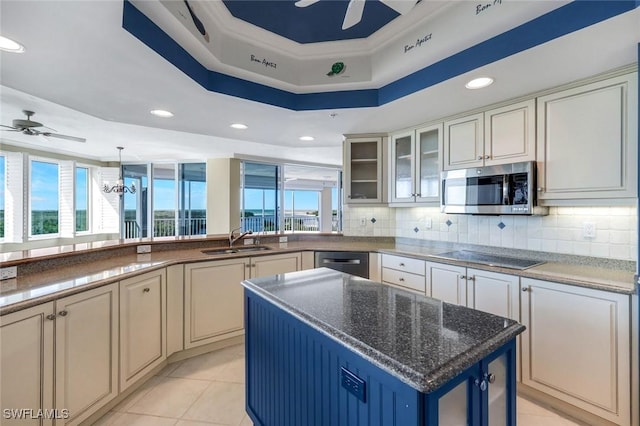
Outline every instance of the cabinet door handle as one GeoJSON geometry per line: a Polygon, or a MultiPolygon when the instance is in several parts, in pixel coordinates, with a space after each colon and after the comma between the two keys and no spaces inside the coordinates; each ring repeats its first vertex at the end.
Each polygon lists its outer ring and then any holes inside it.
{"type": "Polygon", "coordinates": [[[480,380],[476,379],[474,383],[475,383],[475,385],[479,387],[482,392],[486,391],[488,386],[486,380],[480,380]]]}
{"type": "Polygon", "coordinates": [[[484,158],[485,159],[490,159],[490,156],[489,155],[485,155],[484,158]]]}
{"type": "Polygon", "coordinates": [[[251,266],[251,264],[246,264],[245,266],[246,268],[250,268],[251,266]]]}
{"type": "Polygon", "coordinates": [[[480,156],[479,155],[477,159],[479,160],[482,160],[483,158],[483,156],[481,155],[480,156]]]}
{"type": "Polygon", "coordinates": [[[485,379],[491,384],[495,382],[496,378],[495,374],[491,373],[487,373],[489,374],[485,374],[485,379]]]}
{"type": "Polygon", "coordinates": [[[464,280],[468,278],[464,275],[462,275],[461,274],[460,279],[464,280]]]}
{"type": "Polygon", "coordinates": [[[400,282],[404,282],[405,281],[404,278],[400,277],[399,280],[400,282]]]}
{"type": "Polygon", "coordinates": [[[50,320],[54,320],[56,317],[56,315],[54,314],[50,314],[46,316],[46,319],[50,320]]]}
{"type": "Polygon", "coordinates": [[[475,276],[471,276],[466,278],[468,279],[466,280],[475,281],[475,276]]]}
{"type": "Polygon", "coordinates": [[[529,290],[529,288],[527,287],[523,287],[522,290],[524,292],[528,292],[529,290]]]}
{"type": "Polygon", "coordinates": [[[404,263],[400,263],[399,266],[401,267],[405,267],[405,264],[404,263]]]}
{"type": "Polygon", "coordinates": [[[150,291],[151,290],[147,287],[148,288],[144,288],[143,291],[145,293],[149,293],[150,291]]]}
{"type": "Polygon", "coordinates": [[[415,196],[417,197],[421,197],[421,194],[420,193],[416,193],[415,196]]]}
{"type": "Polygon", "coordinates": [[[352,198],[351,195],[348,195],[347,198],[352,198]]]}
{"type": "Polygon", "coordinates": [[[543,192],[544,188],[540,187],[538,187],[537,190],[539,192],[543,192]]]}
{"type": "Polygon", "coordinates": [[[68,312],[69,311],[63,310],[59,312],[58,315],[63,317],[67,316],[68,312]]]}

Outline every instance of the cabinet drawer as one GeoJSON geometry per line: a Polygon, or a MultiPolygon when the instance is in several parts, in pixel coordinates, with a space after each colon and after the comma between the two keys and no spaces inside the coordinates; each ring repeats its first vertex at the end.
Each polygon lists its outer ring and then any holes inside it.
{"type": "Polygon", "coordinates": [[[425,261],[421,260],[386,254],[382,254],[382,268],[389,268],[393,269],[423,276],[425,275],[425,261]]]}
{"type": "Polygon", "coordinates": [[[420,293],[425,294],[426,290],[426,278],[422,275],[418,275],[383,267],[382,272],[382,281],[384,282],[403,287],[420,292],[420,293]]]}

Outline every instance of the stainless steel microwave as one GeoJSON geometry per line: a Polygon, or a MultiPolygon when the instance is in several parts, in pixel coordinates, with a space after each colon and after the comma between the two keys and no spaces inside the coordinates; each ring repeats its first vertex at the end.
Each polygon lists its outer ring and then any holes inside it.
{"type": "Polygon", "coordinates": [[[502,215],[506,214],[515,215],[547,214],[547,208],[536,207],[536,193],[535,189],[536,167],[535,161],[494,166],[480,167],[447,171],[442,172],[441,211],[447,213],[502,215]]]}

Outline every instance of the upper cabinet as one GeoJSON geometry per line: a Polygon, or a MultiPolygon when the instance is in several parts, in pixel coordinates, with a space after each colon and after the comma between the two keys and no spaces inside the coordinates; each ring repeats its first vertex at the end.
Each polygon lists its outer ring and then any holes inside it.
{"type": "Polygon", "coordinates": [[[439,202],[439,185],[442,144],[442,123],[405,132],[394,134],[391,138],[391,174],[392,178],[391,193],[391,202],[395,203],[418,202],[439,202]]]}
{"type": "Polygon", "coordinates": [[[535,160],[535,100],[521,102],[452,120],[444,122],[444,170],[504,164],[508,163],[535,160]]]}
{"type": "Polygon", "coordinates": [[[587,199],[636,198],[637,120],[637,72],[625,75],[543,96],[538,99],[537,113],[538,181],[538,199],[543,200],[564,200],[587,199]]]}
{"type": "Polygon", "coordinates": [[[484,162],[484,137],[483,130],[484,124],[483,113],[480,113],[444,122],[444,170],[465,168],[477,166],[482,166],[484,162]]]}
{"type": "Polygon", "coordinates": [[[382,203],[384,199],[383,194],[383,137],[360,137],[358,138],[347,138],[345,141],[344,154],[345,152],[344,167],[344,182],[345,204],[354,204],[382,203]]]}

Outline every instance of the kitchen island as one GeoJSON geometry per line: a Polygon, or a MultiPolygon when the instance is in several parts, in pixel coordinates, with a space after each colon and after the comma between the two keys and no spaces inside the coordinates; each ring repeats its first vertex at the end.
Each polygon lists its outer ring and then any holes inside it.
{"type": "Polygon", "coordinates": [[[515,321],[418,295],[386,285],[323,268],[243,281],[245,292],[246,368],[247,380],[246,408],[255,425],[515,425],[515,337],[525,329],[515,321]]]}

